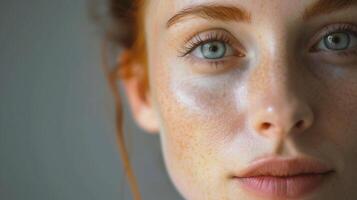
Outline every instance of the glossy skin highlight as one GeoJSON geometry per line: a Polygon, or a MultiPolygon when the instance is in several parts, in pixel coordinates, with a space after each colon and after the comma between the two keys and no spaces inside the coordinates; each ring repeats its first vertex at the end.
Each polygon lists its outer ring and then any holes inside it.
{"type": "Polygon", "coordinates": [[[303,10],[316,1],[300,0],[285,1],[281,0],[268,1],[214,0],[148,0],[145,18],[145,28],[147,45],[150,89],[148,93],[149,100],[135,100],[135,87],[128,81],[125,86],[137,120],[142,127],[150,127],[150,131],[159,131],[165,163],[171,179],[184,198],[190,200],[221,200],[268,199],[242,189],[231,177],[239,173],[257,158],[268,156],[294,157],[299,156],[314,158],[333,168],[335,172],[331,179],[313,192],[300,198],[317,200],[356,199],[357,161],[357,53],[352,51],[357,49],[357,35],[351,34],[351,46],[348,54],[344,53],[311,50],[323,37],[326,31],[347,24],[357,30],[357,6],[335,12],[318,16],[306,21],[302,19],[303,10]],[[251,23],[231,21],[209,20],[198,17],[190,17],[168,28],[166,23],[174,14],[187,7],[202,4],[216,4],[240,7],[251,13],[251,23]],[[191,54],[182,55],[190,40],[201,33],[201,39],[216,34],[221,34],[228,40],[233,53],[216,62],[200,58],[191,54]]]}

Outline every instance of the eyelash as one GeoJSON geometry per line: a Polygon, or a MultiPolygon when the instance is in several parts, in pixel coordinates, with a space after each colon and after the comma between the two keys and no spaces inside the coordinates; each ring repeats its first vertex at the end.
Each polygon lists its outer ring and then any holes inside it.
{"type": "MultiPolygon", "coordinates": [[[[232,39],[226,34],[228,33],[216,32],[210,32],[206,35],[202,36],[199,34],[190,39],[179,53],[180,53],[179,57],[184,57],[189,54],[198,47],[206,43],[217,41],[227,44],[229,46],[233,46],[233,44],[232,39]]],[[[233,51],[237,51],[235,50],[233,49],[233,51]]],[[[214,61],[212,62],[216,62],[218,61],[214,61]]]]}
{"type": "MultiPolygon", "coordinates": [[[[198,47],[203,44],[216,41],[222,42],[228,45],[233,48],[233,51],[241,53],[232,47],[234,42],[233,43],[232,38],[227,35],[227,33],[221,32],[210,32],[206,35],[202,36],[199,34],[195,36],[191,39],[187,40],[186,44],[179,52],[179,57],[185,57],[198,47]]],[[[315,42],[312,48],[313,51],[324,51],[316,49],[316,45],[323,39],[327,36],[333,33],[340,32],[347,32],[357,37],[357,27],[351,24],[336,24],[332,25],[329,25],[323,28],[323,33],[318,35],[318,39],[319,39],[317,43],[315,42]]],[[[334,50],[328,51],[329,52],[333,51],[337,56],[344,56],[357,55],[357,48],[350,50],[332,51],[334,50]]],[[[223,62],[225,62],[221,60],[217,60],[213,61],[207,61],[217,66],[223,62]]]]}

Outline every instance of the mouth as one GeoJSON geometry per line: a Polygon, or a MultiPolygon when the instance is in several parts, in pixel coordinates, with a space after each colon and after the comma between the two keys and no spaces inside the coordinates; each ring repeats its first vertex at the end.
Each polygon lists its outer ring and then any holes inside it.
{"type": "Polygon", "coordinates": [[[335,171],[330,167],[316,160],[304,158],[294,158],[286,159],[275,157],[272,158],[260,159],[236,175],[232,175],[232,179],[239,182],[243,189],[258,195],[268,198],[298,198],[310,193],[323,184],[335,171]]]}

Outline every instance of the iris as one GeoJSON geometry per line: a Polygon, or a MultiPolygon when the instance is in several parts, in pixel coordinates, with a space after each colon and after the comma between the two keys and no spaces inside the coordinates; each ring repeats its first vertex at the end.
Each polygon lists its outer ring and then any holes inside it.
{"type": "Polygon", "coordinates": [[[207,59],[219,59],[224,57],[226,53],[227,47],[226,49],[226,44],[222,42],[216,41],[212,42],[209,42],[205,44],[204,44],[200,47],[200,51],[203,57],[207,59]]]}
{"type": "Polygon", "coordinates": [[[350,44],[351,39],[348,33],[341,32],[337,32],[326,36],[324,39],[324,45],[325,45],[327,49],[334,50],[344,50],[348,48],[350,44]]]}

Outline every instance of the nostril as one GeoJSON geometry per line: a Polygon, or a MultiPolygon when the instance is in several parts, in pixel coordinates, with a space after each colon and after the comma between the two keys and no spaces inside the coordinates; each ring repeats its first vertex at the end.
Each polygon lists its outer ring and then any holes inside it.
{"type": "Polygon", "coordinates": [[[302,129],[304,126],[305,125],[303,120],[301,120],[296,123],[296,127],[299,129],[302,129]]]}
{"type": "Polygon", "coordinates": [[[270,129],[272,126],[272,124],[267,122],[265,122],[261,124],[261,130],[264,131],[270,129]]]}

